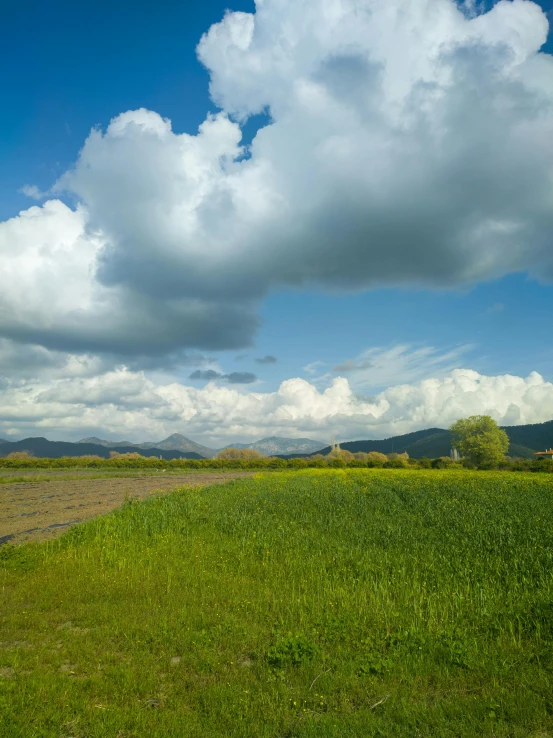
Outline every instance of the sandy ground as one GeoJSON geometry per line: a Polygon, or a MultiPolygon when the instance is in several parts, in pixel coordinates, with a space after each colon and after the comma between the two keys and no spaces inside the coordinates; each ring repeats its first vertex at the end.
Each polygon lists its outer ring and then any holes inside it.
{"type": "Polygon", "coordinates": [[[102,479],[91,479],[65,480],[55,476],[51,481],[21,482],[0,484],[0,545],[7,543],[15,544],[30,540],[50,538],[58,535],[77,523],[108,512],[118,507],[128,498],[142,498],[154,493],[165,493],[183,485],[202,485],[222,483],[234,478],[251,476],[253,472],[216,472],[212,473],[188,474],[165,476],[117,477],[102,479]]]}

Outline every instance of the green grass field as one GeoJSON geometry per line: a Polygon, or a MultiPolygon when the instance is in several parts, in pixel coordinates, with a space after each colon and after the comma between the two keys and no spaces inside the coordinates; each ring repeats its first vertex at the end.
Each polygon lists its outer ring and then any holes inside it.
{"type": "Polygon", "coordinates": [[[252,738],[489,737],[553,737],[553,485],[548,475],[454,472],[339,470],[273,474],[127,504],[110,515],[76,527],[56,541],[0,550],[0,737],[7,738],[169,738],[247,736],[252,738]]]}

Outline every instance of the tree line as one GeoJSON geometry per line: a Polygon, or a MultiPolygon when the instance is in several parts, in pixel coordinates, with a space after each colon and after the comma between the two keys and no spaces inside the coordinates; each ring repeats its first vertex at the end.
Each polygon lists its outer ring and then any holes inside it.
{"type": "Polygon", "coordinates": [[[508,458],[506,454],[509,447],[509,438],[491,417],[478,415],[459,420],[450,427],[454,446],[460,456],[458,460],[447,457],[413,459],[405,453],[384,454],[376,451],[352,453],[336,445],[328,455],[316,454],[308,457],[287,459],[265,456],[255,449],[226,448],[210,459],[180,459],[166,460],[155,457],[145,457],[136,452],[128,453],[110,452],[110,459],[91,455],[76,457],[46,458],[36,458],[26,451],[13,452],[0,460],[0,467],[17,469],[28,468],[116,468],[139,468],[164,470],[239,469],[265,470],[320,468],[374,468],[397,469],[492,469],[518,471],[553,472],[553,460],[544,458],[533,460],[508,458]]]}

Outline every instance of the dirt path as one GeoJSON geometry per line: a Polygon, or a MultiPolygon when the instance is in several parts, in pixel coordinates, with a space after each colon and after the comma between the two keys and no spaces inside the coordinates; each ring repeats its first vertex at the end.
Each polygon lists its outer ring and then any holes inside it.
{"type": "Polygon", "coordinates": [[[184,474],[180,476],[131,477],[100,479],[65,480],[56,479],[46,482],[9,483],[0,485],[0,545],[9,542],[13,544],[31,540],[54,537],[76,523],[109,512],[123,503],[126,497],[142,498],[154,493],[168,492],[182,485],[202,485],[222,483],[234,478],[252,476],[253,472],[217,472],[219,473],[184,474]]]}

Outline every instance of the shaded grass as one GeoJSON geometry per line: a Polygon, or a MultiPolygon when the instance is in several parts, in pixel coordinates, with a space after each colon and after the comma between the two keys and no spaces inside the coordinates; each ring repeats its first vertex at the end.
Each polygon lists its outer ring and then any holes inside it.
{"type": "Polygon", "coordinates": [[[208,488],[183,489],[168,496],[128,503],[113,514],[76,527],[55,542],[0,549],[0,736],[150,738],[200,736],[296,737],[381,736],[536,736],[553,736],[553,489],[547,477],[493,473],[346,470],[267,475],[208,488]]]}

